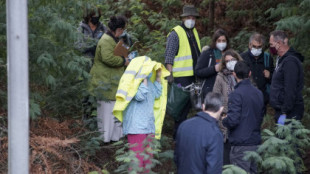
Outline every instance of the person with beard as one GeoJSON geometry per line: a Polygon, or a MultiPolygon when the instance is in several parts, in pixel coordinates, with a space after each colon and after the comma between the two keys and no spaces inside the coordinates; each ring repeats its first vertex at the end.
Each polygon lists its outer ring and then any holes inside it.
{"type": "MultiPolygon", "coordinates": [[[[167,40],[165,56],[165,62],[167,69],[171,74],[168,78],[168,83],[174,83],[179,84],[184,87],[190,85],[195,81],[194,72],[194,68],[197,62],[197,59],[200,55],[201,49],[199,36],[197,31],[195,27],[196,18],[198,18],[199,14],[196,8],[192,5],[185,5],[183,8],[182,20],[182,24],[179,25],[173,28],[169,34],[167,40]]],[[[178,118],[175,121],[175,131],[174,136],[177,131],[178,126],[186,119],[191,107],[190,101],[188,101],[178,118]]]]}
{"type": "Polygon", "coordinates": [[[263,35],[258,33],[255,33],[250,36],[249,43],[248,51],[245,52],[241,54],[241,56],[245,62],[249,65],[252,74],[252,78],[255,84],[258,88],[263,93],[264,97],[264,102],[266,106],[269,100],[269,86],[270,88],[272,74],[274,70],[274,66],[273,59],[270,55],[269,53],[263,51],[263,48],[265,43],[265,39],[263,35]]]}
{"type": "Polygon", "coordinates": [[[299,58],[288,44],[288,38],[285,32],[280,30],[276,30],[271,32],[269,41],[270,47],[270,53],[278,55],[276,63],[276,67],[272,77],[272,82],[270,88],[270,104],[275,110],[275,122],[281,125],[284,125],[286,119],[292,119],[301,120],[303,116],[304,112],[304,103],[302,94],[302,90],[304,85],[304,75],[303,68],[301,62],[299,58]]]}
{"type": "Polygon", "coordinates": [[[102,135],[104,142],[117,141],[123,136],[122,127],[121,123],[118,121],[112,113],[115,103],[116,99],[115,97],[119,83],[119,81],[124,72],[125,68],[129,63],[128,57],[114,56],[114,49],[125,29],[127,23],[127,19],[122,16],[112,16],[108,24],[109,29],[101,38],[98,43],[94,60],[94,64],[90,72],[91,78],[89,88],[90,93],[97,98],[97,117],[98,128],[102,135]]]}
{"type": "Polygon", "coordinates": [[[79,47],[85,56],[92,58],[92,63],[95,56],[95,54],[96,46],[98,41],[101,37],[107,30],[107,28],[99,21],[101,16],[101,10],[98,8],[95,7],[91,8],[85,8],[84,16],[83,17],[83,21],[81,21],[78,28],[79,32],[83,34],[83,38],[79,43],[79,47]]]}

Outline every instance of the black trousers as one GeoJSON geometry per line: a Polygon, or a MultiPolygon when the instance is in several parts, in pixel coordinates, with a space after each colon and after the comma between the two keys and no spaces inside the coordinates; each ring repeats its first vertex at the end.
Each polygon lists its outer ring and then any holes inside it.
{"type": "Polygon", "coordinates": [[[230,154],[231,146],[229,142],[228,141],[227,139],[226,142],[225,141],[223,148],[224,146],[223,155],[223,165],[229,165],[231,164],[230,159],[230,154]]]}
{"type": "MultiPolygon", "coordinates": [[[[177,121],[175,121],[174,132],[173,138],[175,139],[178,128],[181,123],[187,119],[187,116],[190,111],[191,107],[191,103],[190,100],[189,100],[182,110],[181,114],[180,112],[179,120],[177,121]]],[[[189,76],[187,77],[178,77],[174,78],[174,83],[179,84],[184,87],[189,85],[196,81],[194,76],[189,76]]]]}
{"type": "Polygon", "coordinates": [[[258,149],[258,145],[253,145],[255,146],[231,146],[230,159],[230,160],[232,164],[237,166],[241,168],[247,172],[248,173],[252,174],[256,174],[257,172],[257,166],[255,162],[253,161],[247,161],[243,160],[244,155],[245,156],[244,152],[249,151],[255,151],[258,149]]]}

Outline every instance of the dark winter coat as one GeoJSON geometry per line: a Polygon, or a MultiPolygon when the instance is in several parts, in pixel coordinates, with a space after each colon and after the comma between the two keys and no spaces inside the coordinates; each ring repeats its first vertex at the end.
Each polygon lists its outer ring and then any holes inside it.
{"type": "Polygon", "coordinates": [[[240,82],[236,85],[235,89],[229,96],[227,117],[222,121],[224,126],[229,129],[229,141],[232,146],[248,146],[259,145],[261,142],[261,125],[263,120],[264,106],[263,96],[262,92],[252,85],[249,79],[245,79],[240,82]]]}
{"type": "Polygon", "coordinates": [[[83,22],[81,22],[78,29],[80,33],[84,34],[82,39],[80,38],[78,42],[78,47],[83,53],[84,54],[92,58],[96,57],[95,56],[96,46],[98,41],[101,37],[107,30],[107,29],[103,24],[99,22],[97,27],[93,32],[90,27],[87,23],[83,22]]]}
{"type": "Polygon", "coordinates": [[[199,112],[196,116],[190,119],[183,122],[178,129],[176,140],[175,155],[175,160],[178,171],[178,174],[222,174],[223,156],[223,136],[217,125],[217,120],[208,114],[204,112],[199,112]]]}
{"type": "Polygon", "coordinates": [[[251,72],[251,76],[252,78],[259,90],[261,90],[264,96],[264,102],[267,103],[268,103],[269,97],[269,93],[268,95],[267,88],[270,86],[271,82],[272,74],[274,70],[274,66],[273,59],[268,53],[264,53],[264,51],[256,60],[249,49],[248,51],[241,54],[241,56],[246,63],[250,66],[251,72]],[[266,69],[270,72],[270,77],[269,79],[265,78],[263,71],[266,69]],[[269,62],[268,63],[266,62],[265,64],[264,55],[264,54],[268,54],[269,58],[269,62]]]}
{"type": "Polygon", "coordinates": [[[195,75],[203,80],[206,80],[203,89],[203,95],[204,97],[207,93],[212,91],[216,79],[217,73],[215,69],[216,61],[216,59],[214,55],[214,49],[210,48],[209,50],[203,51],[198,59],[197,64],[195,68],[195,75]]]}
{"type": "Polygon", "coordinates": [[[291,55],[297,58],[301,61],[302,64],[304,60],[304,56],[300,53],[296,51],[296,50],[291,47],[290,48],[287,53],[290,55],[291,55]]]}
{"type": "Polygon", "coordinates": [[[272,83],[270,89],[270,104],[276,111],[279,110],[283,113],[287,114],[287,118],[292,118],[293,116],[297,116],[296,119],[301,119],[303,114],[303,104],[304,106],[303,100],[302,91],[304,84],[304,78],[303,69],[301,63],[297,57],[291,51],[287,51],[283,56],[279,58],[277,65],[272,78],[272,83]]]}

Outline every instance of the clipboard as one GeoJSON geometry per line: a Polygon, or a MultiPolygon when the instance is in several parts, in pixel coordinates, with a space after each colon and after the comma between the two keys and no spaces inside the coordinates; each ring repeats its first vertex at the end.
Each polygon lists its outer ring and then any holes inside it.
{"type": "Polygon", "coordinates": [[[128,55],[130,47],[125,44],[123,40],[120,40],[117,44],[114,49],[114,55],[117,56],[128,57],[128,55]]]}

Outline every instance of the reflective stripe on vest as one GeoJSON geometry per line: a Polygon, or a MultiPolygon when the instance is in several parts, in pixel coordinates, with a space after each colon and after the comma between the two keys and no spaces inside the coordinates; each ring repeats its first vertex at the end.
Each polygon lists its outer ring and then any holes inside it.
{"type": "MultiPolygon", "coordinates": [[[[140,73],[142,72],[142,70],[143,66],[141,66],[137,71],[133,70],[127,70],[125,71],[123,76],[128,76],[129,74],[129,76],[133,75],[134,76],[134,80],[143,79],[145,79],[148,75],[140,73]]],[[[120,86],[119,89],[117,91],[116,96],[123,96],[123,98],[130,102],[132,100],[133,96],[130,96],[127,91],[123,90],[120,86]]],[[[152,59],[148,58],[150,57],[144,56],[144,62],[146,62],[152,59]]]]}
{"type": "MultiPolygon", "coordinates": [[[[189,43],[189,41],[186,33],[184,29],[180,26],[177,26],[172,29],[177,33],[179,40],[179,46],[178,55],[175,56],[173,67],[173,75],[174,77],[178,77],[193,76],[194,74],[193,66],[193,62],[191,50],[189,43]]],[[[196,29],[194,27],[193,31],[199,49],[201,52],[201,49],[199,37],[196,29]]]]}

